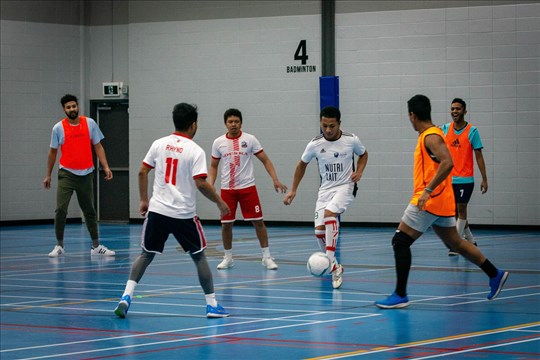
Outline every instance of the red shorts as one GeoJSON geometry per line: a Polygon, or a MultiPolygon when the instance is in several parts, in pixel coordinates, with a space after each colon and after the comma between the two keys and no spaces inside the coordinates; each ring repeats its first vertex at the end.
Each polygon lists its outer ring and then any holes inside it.
{"type": "Polygon", "coordinates": [[[229,207],[231,211],[229,215],[224,216],[220,219],[222,223],[230,222],[234,222],[235,220],[237,205],[240,204],[241,210],[245,221],[262,220],[263,218],[262,210],[256,187],[255,185],[247,188],[236,190],[231,190],[221,189],[221,197],[229,207]]]}

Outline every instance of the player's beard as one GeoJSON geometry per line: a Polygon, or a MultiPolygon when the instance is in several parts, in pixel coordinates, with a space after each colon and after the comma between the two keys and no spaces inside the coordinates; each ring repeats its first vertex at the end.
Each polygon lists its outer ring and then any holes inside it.
{"type": "Polygon", "coordinates": [[[67,115],[69,119],[74,120],[78,117],[78,111],[72,110],[74,111],[70,111],[65,114],[67,115]]]}

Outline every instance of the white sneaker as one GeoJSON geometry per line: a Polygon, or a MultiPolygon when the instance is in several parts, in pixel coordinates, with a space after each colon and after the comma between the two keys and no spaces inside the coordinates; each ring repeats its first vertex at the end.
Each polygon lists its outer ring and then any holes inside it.
{"type": "Polygon", "coordinates": [[[224,257],[224,259],[219,265],[218,263],[217,269],[221,270],[224,269],[232,268],[234,266],[234,262],[233,258],[224,257]]]}
{"type": "Polygon", "coordinates": [[[115,251],[110,250],[106,247],[102,245],[97,246],[99,247],[93,248],[91,250],[91,255],[96,255],[111,256],[115,256],[115,251]]]}
{"type": "Polygon", "coordinates": [[[278,269],[278,265],[275,263],[271,257],[264,257],[261,264],[269,270],[274,270],[278,269]]]}
{"type": "Polygon", "coordinates": [[[52,258],[57,257],[58,257],[65,254],[65,252],[64,248],[58,245],[56,245],[53,249],[48,255],[48,256],[52,258]]]}
{"type": "Polygon", "coordinates": [[[335,268],[332,273],[332,285],[334,289],[337,289],[341,287],[343,280],[342,276],[344,271],[344,269],[342,265],[336,262],[335,264],[335,268]]]}

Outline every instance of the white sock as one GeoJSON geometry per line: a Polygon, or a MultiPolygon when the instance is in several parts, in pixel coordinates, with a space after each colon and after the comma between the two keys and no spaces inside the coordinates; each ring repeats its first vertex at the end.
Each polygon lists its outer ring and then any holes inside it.
{"type": "Polygon", "coordinates": [[[338,236],[339,234],[339,224],[336,217],[326,217],[324,220],[325,226],[326,248],[326,254],[329,259],[332,264],[335,259],[335,254],[338,236]]]}
{"type": "Polygon", "coordinates": [[[205,294],[205,297],[207,305],[209,305],[213,307],[216,307],[218,303],[217,302],[215,293],[210,293],[212,294],[205,294]]]}
{"type": "Polygon", "coordinates": [[[460,219],[458,218],[456,226],[458,234],[461,238],[463,236],[463,232],[466,225],[467,221],[466,219],[460,219]]]}
{"type": "Polygon", "coordinates": [[[474,243],[474,237],[471,231],[469,226],[464,229],[464,235],[467,240],[472,243],[474,243]]]}
{"type": "Polygon", "coordinates": [[[315,229],[315,236],[317,239],[317,243],[321,251],[325,252],[326,250],[326,239],[325,237],[326,231],[324,230],[315,229]]]}
{"type": "Polygon", "coordinates": [[[225,258],[232,259],[232,249],[228,249],[230,250],[224,250],[225,256],[225,258]]]}
{"type": "Polygon", "coordinates": [[[266,248],[261,248],[262,252],[263,258],[271,258],[271,256],[270,252],[269,247],[264,247],[266,248]]]}
{"type": "Polygon", "coordinates": [[[134,291],[138,283],[136,281],[132,280],[128,280],[126,284],[126,285],[123,296],[126,295],[130,295],[128,296],[133,297],[134,291]]]}

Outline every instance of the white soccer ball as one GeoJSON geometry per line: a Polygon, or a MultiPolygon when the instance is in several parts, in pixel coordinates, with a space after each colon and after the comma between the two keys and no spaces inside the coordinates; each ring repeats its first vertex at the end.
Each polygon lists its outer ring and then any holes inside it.
{"type": "Polygon", "coordinates": [[[321,277],[330,271],[331,263],[329,259],[324,252],[314,252],[309,258],[307,264],[307,269],[313,276],[317,277],[321,277]]]}

